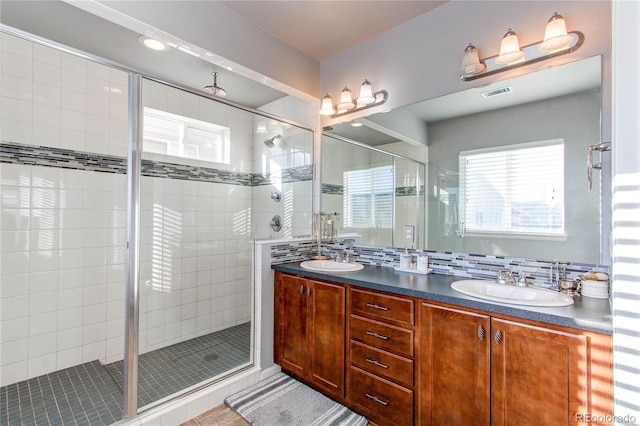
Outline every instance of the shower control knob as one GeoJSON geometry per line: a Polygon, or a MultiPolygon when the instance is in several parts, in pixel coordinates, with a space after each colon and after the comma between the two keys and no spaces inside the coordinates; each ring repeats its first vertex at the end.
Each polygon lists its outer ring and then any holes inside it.
{"type": "Polygon", "coordinates": [[[278,215],[274,215],[270,222],[270,226],[273,231],[278,232],[282,229],[282,220],[280,216],[278,215]]]}

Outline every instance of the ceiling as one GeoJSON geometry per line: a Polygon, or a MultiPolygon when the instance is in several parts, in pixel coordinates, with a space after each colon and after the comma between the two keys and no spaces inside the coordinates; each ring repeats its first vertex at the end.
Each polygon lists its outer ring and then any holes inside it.
{"type": "Polygon", "coordinates": [[[411,19],[423,14],[447,2],[445,1],[426,0],[344,1],[302,0],[290,1],[266,1],[222,1],[221,3],[291,46],[320,62],[330,57],[361,43],[411,19]]]}

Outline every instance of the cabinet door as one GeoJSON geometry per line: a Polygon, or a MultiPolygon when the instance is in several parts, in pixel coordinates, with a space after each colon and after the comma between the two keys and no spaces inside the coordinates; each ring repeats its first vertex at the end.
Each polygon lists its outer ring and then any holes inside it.
{"type": "Polygon", "coordinates": [[[492,318],[492,425],[562,425],[575,424],[578,415],[590,412],[587,384],[587,338],[584,336],[492,318]]]}
{"type": "Polygon", "coordinates": [[[300,377],[306,377],[308,370],[308,325],[307,321],[308,309],[307,280],[297,277],[281,274],[277,274],[275,282],[276,287],[275,291],[276,297],[275,305],[276,317],[276,361],[284,369],[300,377]]]}
{"type": "Polygon", "coordinates": [[[418,417],[418,425],[490,425],[490,320],[488,316],[465,311],[456,310],[423,303],[421,307],[420,347],[418,381],[419,390],[418,417]]]}
{"type": "Polygon", "coordinates": [[[345,286],[316,281],[308,281],[311,290],[309,319],[310,329],[309,339],[311,363],[309,380],[327,392],[340,397],[344,397],[345,333],[345,286]]]}

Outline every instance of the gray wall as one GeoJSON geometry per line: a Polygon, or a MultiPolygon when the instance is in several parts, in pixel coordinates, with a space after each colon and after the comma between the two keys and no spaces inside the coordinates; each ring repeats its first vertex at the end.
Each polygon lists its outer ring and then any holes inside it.
{"type": "Polygon", "coordinates": [[[443,226],[442,209],[431,190],[428,196],[428,208],[429,226],[427,248],[474,253],[566,260],[600,263],[600,227],[599,172],[593,173],[596,180],[592,191],[588,192],[586,177],[586,146],[599,142],[600,120],[600,100],[599,91],[590,91],[510,108],[471,115],[429,124],[429,177],[428,188],[433,188],[437,177],[435,169],[441,166],[457,172],[459,151],[562,138],[565,142],[565,215],[567,240],[563,242],[558,241],[505,238],[482,238],[466,237],[462,240],[453,232],[452,226],[443,226]]]}

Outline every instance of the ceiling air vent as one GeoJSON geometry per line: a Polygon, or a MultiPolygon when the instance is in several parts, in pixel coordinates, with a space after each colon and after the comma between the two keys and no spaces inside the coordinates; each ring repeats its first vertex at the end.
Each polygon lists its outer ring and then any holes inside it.
{"type": "Polygon", "coordinates": [[[484,98],[488,98],[508,93],[512,93],[513,91],[512,87],[510,86],[507,86],[499,88],[483,92],[481,92],[481,94],[484,98]]]}

